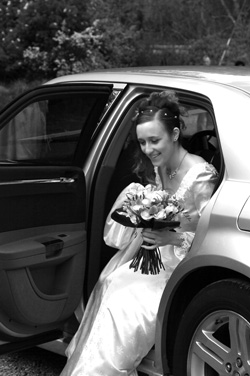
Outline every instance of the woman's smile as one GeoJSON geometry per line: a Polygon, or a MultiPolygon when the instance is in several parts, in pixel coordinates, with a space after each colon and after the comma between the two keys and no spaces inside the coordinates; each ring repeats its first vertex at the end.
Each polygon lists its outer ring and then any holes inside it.
{"type": "Polygon", "coordinates": [[[153,160],[159,157],[160,155],[160,153],[155,154],[149,155],[149,158],[153,160]]]}

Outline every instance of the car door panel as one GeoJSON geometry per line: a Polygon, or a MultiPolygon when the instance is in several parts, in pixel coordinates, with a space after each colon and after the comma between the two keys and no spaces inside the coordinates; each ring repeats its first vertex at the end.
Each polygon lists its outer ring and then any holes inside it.
{"type": "Polygon", "coordinates": [[[65,233],[63,241],[59,238],[63,235],[56,233],[51,233],[44,236],[36,237],[8,244],[1,249],[0,258],[1,263],[0,282],[1,307],[7,315],[10,320],[14,320],[18,316],[20,323],[31,325],[42,325],[49,324],[56,321],[61,321],[66,318],[71,310],[75,308],[79,301],[80,295],[73,292],[70,285],[76,286],[82,283],[82,278],[79,278],[80,272],[85,261],[86,238],[81,231],[74,233],[65,233]],[[51,244],[56,241],[62,242],[53,244],[60,244],[60,248],[53,248],[53,254],[48,255],[47,244],[51,244]]]}
{"type": "MultiPolygon", "coordinates": [[[[23,332],[22,326],[26,325],[36,327],[36,331],[42,330],[42,326],[63,321],[75,309],[80,299],[84,273],[83,269],[86,257],[86,236],[84,227],[85,217],[85,186],[83,172],[77,168],[51,168],[39,167],[17,168],[7,167],[0,178],[0,204],[2,209],[0,216],[1,230],[3,234],[0,250],[0,275],[1,323],[7,321],[6,325],[11,328],[11,322],[18,317],[19,331],[23,332]],[[15,176],[16,180],[7,180],[11,176],[15,176]],[[57,231],[52,231],[57,224],[57,231]]],[[[15,321],[15,331],[17,326],[15,321]]]]}
{"type": "Polygon", "coordinates": [[[79,168],[61,167],[5,167],[1,169],[0,184],[0,204],[2,209],[0,212],[0,231],[2,232],[41,226],[62,223],[80,223],[84,221],[85,212],[84,183],[84,177],[82,172],[79,168]],[[15,215],[12,214],[15,210],[15,215]]]}
{"type": "Polygon", "coordinates": [[[0,140],[0,295],[0,339],[9,341],[36,336],[63,327],[64,322],[71,316],[79,303],[82,295],[87,256],[86,211],[86,184],[83,169],[84,158],[77,148],[80,143],[83,152],[90,143],[91,132],[93,133],[104,110],[112,89],[111,85],[72,85],[68,87],[51,87],[38,90],[38,100],[35,94],[27,94],[27,107],[24,98],[17,100],[16,109],[15,104],[11,105],[1,117],[0,140]]]}

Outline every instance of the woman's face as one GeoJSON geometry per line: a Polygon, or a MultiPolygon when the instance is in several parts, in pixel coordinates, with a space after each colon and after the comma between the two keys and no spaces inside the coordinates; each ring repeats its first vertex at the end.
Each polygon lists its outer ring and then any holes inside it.
{"type": "Polygon", "coordinates": [[[165,129],[161,122],[157,120],[153,120],[145,123],[138,124],[136,130],[138,142],[139,142],[142,152],[146,154],[151,161],[154,166],[164,166],[168,165],[171,158],[173,154],[175,141],[173,141],[175,135],[170,135],[165,129]]]}

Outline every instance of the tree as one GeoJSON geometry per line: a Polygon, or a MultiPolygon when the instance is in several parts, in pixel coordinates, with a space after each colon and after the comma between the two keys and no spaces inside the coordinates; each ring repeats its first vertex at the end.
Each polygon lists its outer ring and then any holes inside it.
{"type": "Polygon", "coordinates": [[[129,32],[117,22],[109,23],[108,20],[95,20],[91,26],[87,27],[84,31],[80,32],[69,33],[59,30],[53,39],[55,43],[49,55],[46,51],[40,51],[38,47],[29,48],[24,51],[24,55],[26,63],[30,70],[36,72],[38,69],[46,71],[51,71],[50,63],[53,61],[51,74],[55,73],[57,76],[66,74],[83,72],[95,69],[100,69],[136,65],[136,58],[138,51],[135,32],[129,32]]]}
{"type": "Polygon", "coordinates": [[[219,64],[223,53],[223,61],[228,64],[232,64],[233,60],[245,54],[248,61],[250,7],[249,0],[138,0],[134,3],[129,0],[0,0],[0,23],[2,27],[0,37],[0,69],[8,79],[24,77],[31,79],[40,77],[47,78],[66,73],[85,71],[89,69],[138,65],[177,64],[202,64],[204,55],[209,54],[213,64],[219,64]]]}
{"type": "Polygon", "coordinates": [[[133,23],[129,25],[130,17],[126,18],[122,12],[123,20],[116,16],[108,9],[113,9],[112,1],[106,5],[102,0],[95,0],[90,3],[90,8],[88,8],[89,20],[93,20],[91,24],[82,24],[80,29],[69,27],[66,21],[63,22],[49,42],[46,40],[34,41],[24,51],[24,63],[30,72],[36,73],[40,71],[47,72],[50,76],[82,72],[94,69],[136,65],[136,58],[139,49],[136,42],[140,35],[133,23]],[[112,22],[109,18],[113,14],[112,22]]]}
{"type": "MultiPolygon", "coordinates": [[[[3,26],[1,37],[2,48],[7,59],[5,62],[5,71],[7,76],[17,76],[25,74],[27,67],[23,62],[23,51],[27,48],[38,48],[49,55],[54,45],[53,39],[59,29],[63,27],[69,31],[76,31],[81,30],[87,26],[89,22],[89,16],[87,12],[87,0],[0,0],[1,5],[0,20],[3,26]]],[[[50,66],[50,61],[47,65],[50,66]]]]}

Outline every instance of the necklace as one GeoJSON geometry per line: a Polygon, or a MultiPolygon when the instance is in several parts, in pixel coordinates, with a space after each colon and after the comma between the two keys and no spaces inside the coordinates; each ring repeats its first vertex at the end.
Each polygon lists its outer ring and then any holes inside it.
{"type": "Polygon", "coordinates": [[[172,172],[171,173],[171,169],[166,168],[168,169],[166,171],[169,178],[171,180],[173,179],[179,170],[184,159],[188,152],[186,150],[186,152],[180,162],[177,168],[172,172]]]}

